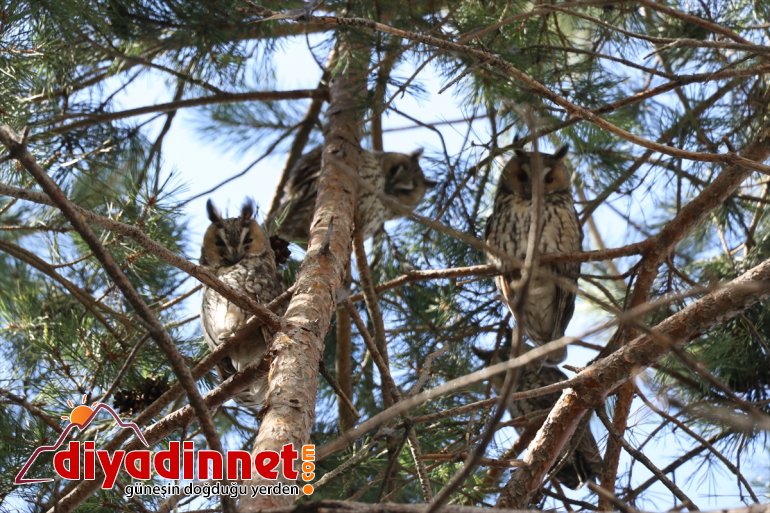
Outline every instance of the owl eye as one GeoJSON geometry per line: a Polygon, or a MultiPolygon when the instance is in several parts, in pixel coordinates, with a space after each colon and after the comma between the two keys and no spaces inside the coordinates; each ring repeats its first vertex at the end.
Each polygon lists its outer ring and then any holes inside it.
{"type": "Polygon", "coordinates": [[[220,237],[218,235],[215,242],[216,246],[223,247],[225,246],[225,241],[220,237]]]}
{"type": "Polygon", "coordinates": [[[545,178],[545,183],[550,184],[554,182],[554,178],[553,173],[548,173],[545,178]]]}
{"type": "Polygon", "coordinates": [[[527,181],[528,179],[528,177],[526,173],[522,171],[518,173],[517,176],[518,181],[523,183],[527,181]]]}
{"type": "Polygon", "coordinates": [[[243,242],[247,245],[251,243],[253,240],[251,236],[247,235],[243,242]]]}

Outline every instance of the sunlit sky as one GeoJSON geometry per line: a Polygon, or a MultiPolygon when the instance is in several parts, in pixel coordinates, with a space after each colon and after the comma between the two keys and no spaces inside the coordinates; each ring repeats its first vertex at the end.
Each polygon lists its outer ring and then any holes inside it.
{"type": "MultiPolygon", "coordinates": [[[[179,200],[199,195],[229,177],[240,172],[259,155],[264,148],[255,148],[240,154],[223,149],[218,142],[209,140],[200,127],[203,114],[198,108],[179,112],[164,144],[165,172],[173,172],[175,184],[183,186],[179,200]]],[[[205,200],[210,197],[222,209],[235,213],[246,197],[254,198],[263,216],[269,207],[287,155],[281,152],[268,157],[240,178],[236,179],[207,196],[193,200],[185,207],[190,229],[187,258],[197,259],[203,232],[209,224],[205,214],[205,200]]],[[[425,122],[460,119],[464,115],[453,87],[438,95],[444,83],[433,67],[427,66],[417,80],[427,92],[419,98],[409,95],[398,97],[395,103],[399,109],[425,122]]],[[[279,64],[277,80],[269,87],[281,90],[316,87],[320,76],[320,70],[311,55],[304,37],[299,37],[283,46],[275,60],[279,64]]],[[[702,507],[720,507],[740,504],[734,476],[720,470],[715,481],[689,480],[697,471],[694,463],[679,468],[675,481],[702,507]]],[[[173,95],[173,84],[151,72],[119,98],[120,107],[126,108],[170,101],[173,95]]],[[[385,150],[408,152],[423,146],[427,155],[440,156],[442,144],[434,131],[424,129],[385,132],[385,150]]],[[[608,247],[618,246],[637,240],[616,215],[606,208],[601,208],[595,213],[601,234],[608,247]]],[[[645,453],[662,468],[682,452],[680,445],[690,447],[691,441],[685,437],[665,436],[645,445],[645,453]]],[[[603,318],[579,300],[576,314],[567,333],[577,336],[603,318]]],[[[466,123],[438,126],[451,153],[460,147],[465,137],[466,123]]],[[[650,432],[658,423],[657,419],[641,410],[632,416],[631,421],[636,433],[650,432]]],[[[666,508],[674,505],[661,498],[670,498],[670,493],[659,483],[646,492],[647,496],[660,498],[645,505],[651,508],[666,508]]],[[[585,365],[595,354],[588,350],[572,347],[568,363],[577,366],[585,365]]],[[[407,120],[391,114],[384,119],[385,128],[402,127],[410,124],[407,120]]],[[[422,165],[430,179],[441,180],[445,172],[436,165],[422,165]]],[[[746,470],[752,463],[748,461],[744,470],[750,478],[760,478],[760,474],[767,471],[766,465],[755,465],[755,471],[746,470]]],[[[485,123],[475,123],[479,142],[488,138],[485,123]]],[[[651,475],[637,463],[635,472],[637,484],[651,475]]],[[[400,75],[407,77],[414,64],[407,64],[398,70],[400,75]]],[[[621,205],[619,210],[643,210],[641,205],[621,205]]],[[[191,313],[197,313],[199,298],[190,302],[191,313]]],[[[586,235],[585,249],[594,249],[594,242],[586,235]]],[[[605,433],[595,419],[592,430],[596,433],[605,433]]],[[[164,122],[161,118],[152,125],[156,132],[164,122]]],[[[608,333],[591,341],[603,343],[608,333]]],[[[515,134],[507,134],[507,143],[515,134]]]]}

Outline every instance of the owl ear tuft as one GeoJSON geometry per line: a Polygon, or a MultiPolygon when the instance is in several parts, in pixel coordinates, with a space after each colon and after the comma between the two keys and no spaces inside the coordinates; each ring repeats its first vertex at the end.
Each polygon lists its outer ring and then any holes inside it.
{"type": "Polygon", "coordinates": [[[565,144],[560,148],[557,151],[554,155],[555,160],[560,160],[565,157],[569,150],[569,145],[565,144]]]}
{"type": "Polygon", "coordinates": [[[206,208],[209,220],[216,225],[221,226],[223,222],[221,215],[213,203],[211,199],[209,199],[206,204],[206,208]]]}
{"type": "Polygon", "coordinates": [[[242,221],[246,221],[250,220],[254,217],[255,211],[255,206],[252,200],[247,198],[244,202],[241,209],[241,214],[240,216],[242,221]]]}
{"type": "Polygon", "coordinates": [[[522,161],[526,161],[529,160],[529,154],[521,148],[515,148],[514,150],[516,155],[518,159],[522,161]]]}
{"type": "Polygon", "coordinates": [[[419,148],[410,153],[411,160],[415,162],[419,162],[419,160],[423,154],[424,150],[424,148],[419,148]]]}

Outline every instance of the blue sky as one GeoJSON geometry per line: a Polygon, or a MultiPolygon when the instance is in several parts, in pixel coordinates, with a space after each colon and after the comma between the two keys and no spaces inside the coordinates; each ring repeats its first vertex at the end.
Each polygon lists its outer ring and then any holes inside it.
{"type": "MultiPolygon", "coordinates": [[[[207,141],[205,133],[199,129],[201,112],[197,110],[181,111],[164,142],[165,169],[176,176],[175,183],[185,186],[179,200],[196,196],[243,169],[260,154],[260,149],[241,153],[223,151],[217,142],[207,141]]],[[[259,206],[262,214],[268,209],[286,157],[283,152],[270,156],[247,173],[208,196],[191,201],[185,208],[190,228],[188,258],[197,259],[199,242],[208,223],[205,214],[205,200],[210,197],[222,209],[236,212],[246,196],[253,198],[259,206]]],[[[421,99],[406,95],[396,100],[399,109],[425,122],[457,119],[463,116],[453,87],[438,95],[443,84],[433,67],[429,66],[420,74],[420,83],[427,90],[421,99]]],[[[701,507],[718,507],[739,505],[734,477],[720,470],[712,481],[704,481],[698,472],[697,461],[679,468],[676,481],[701,507]]],[[[305,37],[294,39],[283,47],[274,61],[280,63],[273,87],[280,89],[314,88],[321,74],[308,49],[305,37]]],[[[153,72],[129,89],[119,100],[124,108],[169,101],[173,93],[170,85],[153,72]]],[[[424,146],[427,155],[440,153],[441,144],[436,134],[426,128],[404,131],[386,132],[384,149],[405,152],[424,146]]],[[[690,445],[690,440],[680,434],[668,434],[656,438],[646,446],[645,452],[660,468],[677,457],[690,445]]],[[[609,247],[626,244],[639,239],[608,208],[601,208],[595,213],[602,236],[609,247]]],[[[577,335],[607,317],[580,301],[568,334],[577,335]]],[[[658,420],[643,408],[632,414],[631,422],[637,437],[658,425],[658,420]]],[[[451,152],[463,142],[466,125],[438,126],[451,152]]],[[[595,354],[591,351],[572,347],[568,363],[577,366],[585,365],[595,354]]],[[[652,204],[633,203],[629,198],[614,198],[620,210],[656,212],[649,209],[652,204]]],[[[761,478],[767,471],[767,463],[760,462],[745,462],[744,471],[749,478],[761,478]]],[[[407,120],[392,115],[384,119],[385,127],[400,127],[408,124],[407,120]]],[[[647,496],[661,498],[671,496],[660,484],[652,486],[647,496]]],[[[674,505],[659,498],[645,505],[650,508],[666,508],[674,505]]],[[[441,180],[443,171],[437,167],[424,167],[432,179],[441,180]]],[[[646,478],[650,474],[636,463],[636,483],[646,478]]],[[[477,123],[475,128],[480,131],[478,141],[487,138],[486,125],[477,123]]],[[[196,296],[189,303],[191,314],[197,313],[199,300],[196,296]]],[[[595,419],[593,429],[596,434],[604,432],[595,419]]],[[[585,248],[593,249],[593,241],[586,235],[585,248]]],[[[604,342],[611,331],[591,341],[604,342]]],[[[159,130],[162,120],[154,123],[154,129],[159,130]]],[[[410,65],[400,72],[407,76],[410,65]]],[[[623,452],[624,462],[630,461],[623,452]]]]}

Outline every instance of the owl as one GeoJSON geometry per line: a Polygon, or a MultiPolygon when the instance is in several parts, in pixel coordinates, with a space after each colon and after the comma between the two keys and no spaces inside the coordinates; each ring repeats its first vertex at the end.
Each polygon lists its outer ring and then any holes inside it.
{"type": "MultiPolygon", "coordinates": [[[[224,283],[251,296],[259,303],[266,304],[286,290],[276,267],[275,256],[266,233],[254,218],[254,205],[248,200],[243,204],[239,217],[223,218],[210,199],[207,203],[208,218],[211,222],[204,235],[200,263],[214,273],[224,283]]],[[[201,320],[204,337],[210,349],[214,350],[228,336],[232,334],[245,324],[250,314],[223,297],[212,289],[206,287],[203,294],[201,320]]],[[[219,365],[220,377],[224,380],[249,364],[262,359],[271,336],[263,325],[247,335],[244,341],[233,349],[228,357],[223,358],[219,365]]],[[[263,376],[233,398],[240,404],[250,407],[262,407],[267,387],[266,378],[263,376]]]]}
{"type": "MultiPolygon", "coordinates": [[[[486,224],[485,240],[487,244],[520,261],[525,260],[532,212],[532,193],[533,153],[517,150],[516,155],[503,169],[495,196],[493,210],[486,224]]],[[[521,329],[531,341],[540,345],[562,337],[574,311],[575,294],[559,286],[550,275],[564,279],[576,286],[580,271],[580,262],[561,262],[540,265],[551,275],[539,273],[537,269],[533,272],[525,302],[522,307],[521,329]]],[[[540,154],[543,179],[543,214],[544,226],[540,240],[540,252],[554,254],[581,251],[583,234],[573,203],[570,173],[563,162],[569,147],[563,146],[554,154],[540,154]]],[[[494,264],[505,271],[494,280],[504,302],[513,311],[514,291],[521,278],[521,270],[513,270],[494,253],[486,251],[487,262],[494,264]]],[[[546,365],[555,365],[565,360],[567,349],[563,349],[549,355],[546,365]]]]}
{"type": "MultiPolygon", "coordinates": [[[[422,149],[409,154],[390,152],[374,152],[363,150],[361,158],[360,177],[372,190],[363,187],[359,189],[358,204],[358,214],[365,238],[372,236],[384,221],[397,218],[402,215],[387,208],[379,199],[375,190],[412,211],[419,203],[428,189],[437,183],[426,178],[419,164],[422,149]]],[[[301,243],[306,243],[309,237],[310,226],[314,212],[321,166],[322,147],[319,146],[302,156],[289,172],[289,176],[283,191],[282,199],[274,214],[269,216],[278,227],[276,232],[284,238],[301,243]]]]}
{"type": "MultiPolygon", "coordinates": [[[[555,464],[555,475],[559,482],[575,490],[588,481],[596,481],[601,474],[603,462],[596,440],[587,425],[584,424],[582,433],[576,433],[555,464]]],[[[521,368],[518,379],[513,388],[513,392],[532,390],[568,379],[567,375],[556,367],[539,365],[536,361],[521,368]]],[[[546,415],[556,403],[560,396],[560,391],[546,395],[518,400],[511,400],[507,406],[508,411],[513,419],[538,412],[546,415]]],[[[501,359],[496,355],[508,355],[510,344],[510,340],[507,346],[495,353],[474,348],[475,354],[488,365],[496,363],[501,359]]],[[[525,427],[515,427],[520,435],[527,429],[539,429],[545,419],[544,415],[540,420],[534,421],[525,427]]],[[[499,393],[502,387],[504,374],[497,374],[491,381],[494,389],[499,393]]]]}

